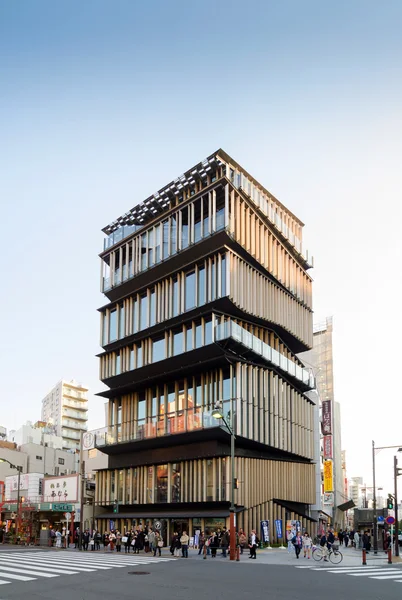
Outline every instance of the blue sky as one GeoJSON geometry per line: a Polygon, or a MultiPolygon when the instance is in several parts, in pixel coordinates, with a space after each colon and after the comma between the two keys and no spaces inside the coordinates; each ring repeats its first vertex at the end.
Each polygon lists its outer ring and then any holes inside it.
{"type": "MultiPolygon", "coordinates": [[[[401,336],[400,303],[400,205],[402,133],[401,101],[402,81],[401,2],[357,1],[331,3],[319,1],[242,2],[130,1],[1,1],[0,8],[0,188],[3,249],[0,325],[2,333],[1,358],[1,422],[10,429],[40,417],[40,400],[60,377],[74,378],[89,384],[92,395],[100,390],[97,361],[99,325],[97,307],[105,303],[99,291],[99,258],[102,245],[102,227],[219,147],[223,147],[306,223],[305,240],[315,259],[315,319],[335,315],[335,391],[343,410],[343,444],[347,451],[349,476],[369,474],[370,439],[382,445],[402,443],[402,435],[394,434],[393,413],[401,407],[395,376],[401,370],[396,346],[401,336]]],[[[91,397],[90,426],[101,426],[104,418],[102,399],[91,397]]],[[[393,458],[382,454],[384,478],[388,476],[393,458]]]]}

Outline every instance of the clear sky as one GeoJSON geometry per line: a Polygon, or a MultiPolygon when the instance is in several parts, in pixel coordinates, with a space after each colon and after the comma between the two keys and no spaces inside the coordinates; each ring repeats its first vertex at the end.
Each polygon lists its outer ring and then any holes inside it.
{"type": "MultiPolygon", "coordinates": [[[[10,429],[40,417],[41,399],[61,377],[85,382],[91,389],[90,427],[103,425],[103,401],[93,395],[102,388],[98,381],[99,321],[96,309],[105,302],[99,291],[99,258],[103,238],[102,227],[221,146],[306,223],[305,240],[315,259],[315,301],[316,321],[333,314],[335,331],[335,392],[343,412],[343,444],[347,452],[348,476],[369,476],[371,438],[381,445],[402,443],[400,385],[401,356],[397,350],[401,336],[401,247],[402,69],[402,2],[296,0],[260,1],[116,0],[0,1],[0,189],[3,250],[0,323],[1,424],[10,429]]],[[[379,455],[379,484],[390,482],[392,452],[379,455]]]]}

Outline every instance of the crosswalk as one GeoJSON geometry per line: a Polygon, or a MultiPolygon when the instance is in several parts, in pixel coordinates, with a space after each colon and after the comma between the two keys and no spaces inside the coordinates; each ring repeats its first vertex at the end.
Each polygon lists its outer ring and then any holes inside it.
{"type": "Polygon", "coordinates": [[[294,567],[300,569],[307,569],[311,571],[318,571],[327,574],[345,575],[355,577],[363,577],[375,580],[384,581],[389,581],[397,583],[402,583],[402,568],[398,566],[389,566],[385,565],[379,566],[341,566],[323,567],[312,564],[307,566],[302,565],[294,567]]]}
{"type": "Polygon", "coordinates": [[[33,551],[5,552],[0,552],[0,585],[4,585],[19,582],[28,582],[38,579],[51,579],[65,575],[77,575],[83,573],[102,572],[117,568],[125,568],[143,565],[168,562],[176,560],[175,558],[146,556],[142,555],[110,554],[104,554],[88,552],[82,553],[61,550],[57,551],[33,551]]]}

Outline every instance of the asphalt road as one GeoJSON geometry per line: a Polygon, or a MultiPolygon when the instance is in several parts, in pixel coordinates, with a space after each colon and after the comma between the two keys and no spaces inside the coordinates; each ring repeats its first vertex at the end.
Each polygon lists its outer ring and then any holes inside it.
{"type": "MultiPolygon", "coordinates": [[[[119,599],[160,600],[164,598],[179,600],[203,600],[211,598],[215,600],[255,600],[271,598],[277,600],[305,599],[316,600],[333,597],[337,600],[363,599],[368,600],[395,600],[402,595],[402,582],[369,579],[365,576],[349,576],[340,572],[333,574],[323,570],[297,569],[295,564],[276,565],[244,559],[239,563],[219,558],[203,560],[194,555],[187,559],[179,559],[167,562],[155,562],[91,572],[82,572],[72,575],[59,575],[49,579],[40,578],[29,581],[14,581],[9,584],[0,586],[0,600],[24,599],[35,600],[98,600],[105,598],[119,599]]],[[[90,553],[85,553],[80,562],[80,553],[74,553],[80,566],[87,567],[90,553]]],[[[0,571],[14,559],[7,559],[6,554],[0,553],[0,571]]],[[[58,561],[57,552],[49,551],[49,559],[58,561]]],[[[117,555],[109,556],[103,558],[108,561],[115,559],[117,555]]],[[[23,563],[29,562],[29,553],[23,563]]],[[[385,566],[383,573],[388,574],[385,566]]],[[[55,563],[49,566],[57,567],[55,563]]]]}

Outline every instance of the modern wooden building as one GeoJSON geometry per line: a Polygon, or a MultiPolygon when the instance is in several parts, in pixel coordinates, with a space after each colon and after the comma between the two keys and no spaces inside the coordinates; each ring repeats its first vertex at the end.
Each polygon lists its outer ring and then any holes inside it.
{"type": "Polygon", "coordinates": [[[109,518],[121,531],[133,525],[159,522],[165,541],[176,530],[212,529],[228,523],[231,490],[230,433],[211,413],[219,401],[236,434],[235,463],[237,525],[248,531],[259,526],[259,521],[269,519],[274,539],[273,519],[295,519],[314,530],[308,508],[315,500],[315,482],[313,458],[313,405],[304,393],[314,386],[313,377],[296,356],[312,347],[312,282],[307,272],[312,265],[302,245],[302,223],[234,160],[220,149],[105,228],[101,281],[107,303],[100,309],[101,331],[100,379],[110,388],[99,395],[108,399],[108,432],[96,445],[109,456],[109,468],[97,472],[96,501],[107,510],[98,524],[103,531],[110,528],[109,518]],[[115,500],[118,504],[118,515],[113,512],[115,500]]]}

